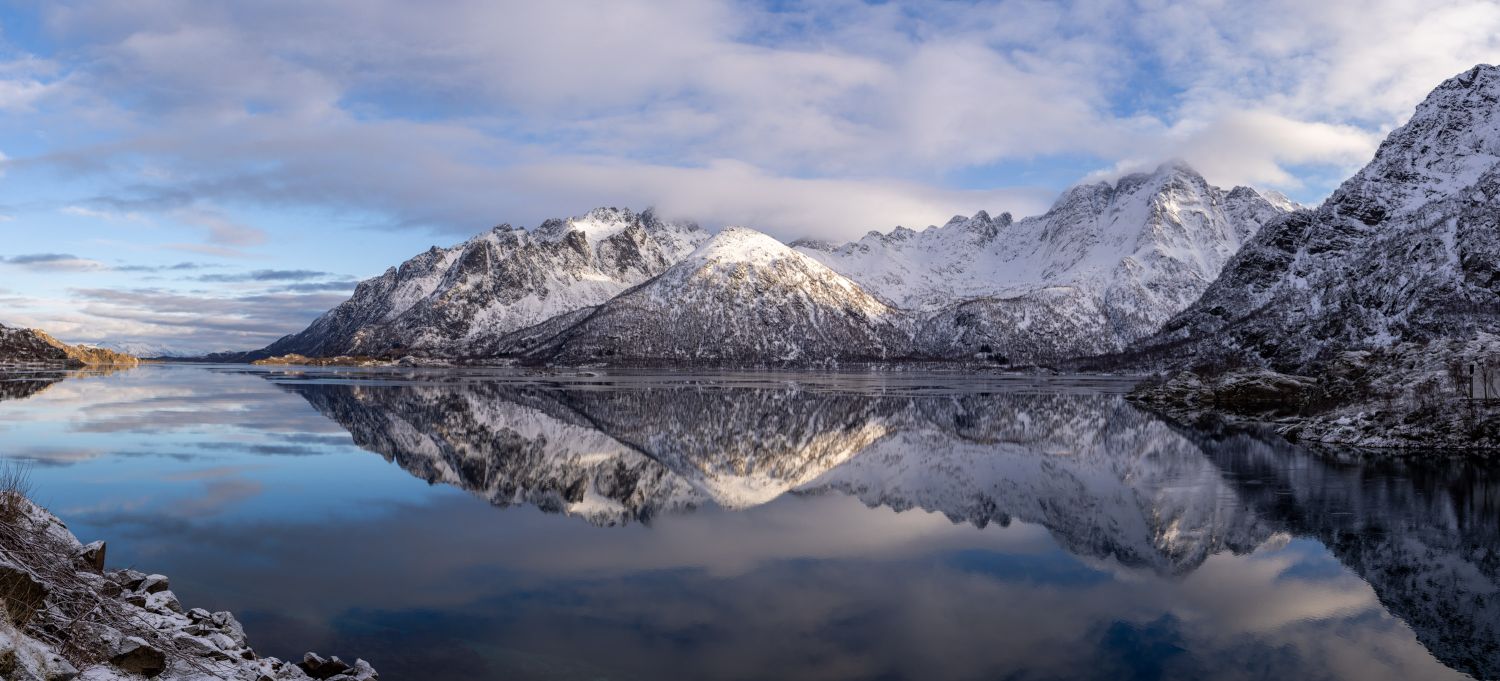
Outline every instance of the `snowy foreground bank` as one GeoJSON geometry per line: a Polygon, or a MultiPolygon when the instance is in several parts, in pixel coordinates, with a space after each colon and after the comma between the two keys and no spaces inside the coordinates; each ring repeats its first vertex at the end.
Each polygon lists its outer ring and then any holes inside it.
{"type": "Polygon", "coordinates": [[[289,681],[309,679],[344,681],[378,680],[378,674],[362,659],[349,666],[336,658],[326,659],[310,653],[298,664],[257,655],[250,647],[244,630],[231,613],[184,608],[169,588],[168,577],[129,570],[104,570],[105,545],[101,542],[82,545],[59,519],[13,491],[0,491],[0,634],[0,678],[16,681],[110,681],[152,678],[174,681],[289,681]]]}

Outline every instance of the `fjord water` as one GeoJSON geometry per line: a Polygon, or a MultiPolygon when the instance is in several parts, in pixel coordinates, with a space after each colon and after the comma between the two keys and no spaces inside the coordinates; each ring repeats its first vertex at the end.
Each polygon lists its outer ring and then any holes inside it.
{"type": "Polygon", "coordinates": [[[1500,466],[1465,460],[1366,458],[1343,452],[1314,453],[1262,434],[1174,425],[1131,407],[1118,380],[914,374],[523,374],[474,370],[305,370],[159,365],[111,374],[17,374],[0,378],[0,457],[31,462],[36,494],[84,540],[107,539],[110,566],[165,573],[186,605],[236,612],[260,653],[295,658],[307,649],[367,658],[388,679],[1089,679],[1222,678],[1429,679],[1500,676],[1500,466]]]}

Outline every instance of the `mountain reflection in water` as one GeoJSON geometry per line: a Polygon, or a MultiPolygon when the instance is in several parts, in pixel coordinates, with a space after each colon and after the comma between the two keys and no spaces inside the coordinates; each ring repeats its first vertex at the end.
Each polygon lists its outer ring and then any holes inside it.
{"type": "MultiPolygon", "coordinates": [[[[34,415],[70,409],[70,432],[143,433],[175,445],[163,455],[203,476],[227,466],[190,463],[215,451],[235,465],[288,472],[280,486],[240,471],[221,481],[232,509],[281,493],[300,516],[292,521],[267,508],[235,518],[172,513],[149,502],[108,510],[97,504],[64,517],[122,545],[128,558],[189,585],[185,598],[239,611],[267,654],[300,655],[283,647],[362,650],[391,678],[980,678],[1415,678],[1455,670],[1484,679],[1500,676],[1500,468],[1472,461],[1376,459],[1312,452],[1254,432],[1182,427],[1135,409],[1120,396],[1127,384],[1109,380],[976,377],[934,374],[813,375],[609,373],[532,377],[480,371],[251,371],[172,367],[70,382],[0,408],[0,428],[28,432],[6,409],[34,415]],[[355,443],[435,486],[421,493],[343,454],[337,433],[346,431],[355,443]],[[496,512],[442,493],[456,487],[496,505],[534,507],[550,513],[496,512]],[[310,482],[329,497],[327,510],[312,510],[311,491],[283,491],[310,482]],[[92,388],[45,403],[74,383],[92,388]],[[308,403],[336,430],[309,422],[308,403]],[[295,442],[307,456],[275,455],[295,442]],[[220,406],[192,408],[199,397],[220,406]]],[[[38,470],[48,485],[84,485],[71,471],[138,455],[108,448],[38,470]]]]}

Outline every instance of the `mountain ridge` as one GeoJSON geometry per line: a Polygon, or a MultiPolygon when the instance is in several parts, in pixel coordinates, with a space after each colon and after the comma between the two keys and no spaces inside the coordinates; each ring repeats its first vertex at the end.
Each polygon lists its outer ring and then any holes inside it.
{"type": "Polygon", "coordinates": [[[211,357],[234,362],[288,356],[360,356],[391,359],[597,363],[689,360],[702,362],[808,364],[832,361],[951,361],[1028,364],[1119,349],[1188,304],[1253,230],[1291,205],[1281,196],[1241,187],[1226,191],[1212,186],[1184,163],[1174,162],[1114,181],[1079,185],[1065,192],[1045,215],[1015,221],[1008,212],[994,218],[984,211],[919,231],[900,227],[839,246],[807,240],[785,244],[765,236],[759,253],[778,252],[774,262],[742,262],[710,291],[696,287],[707,279],[662,277],[715,238],[692,223],[663,222],[652,213],[599,208],[575,219],[550,220],[530,231],[504,225],[446,250],[435,247],[359,285],[354,295],[303,330],[257,351],[211,357]],[[672,295],[694,300],[696,319],[667,310],[672,295]],[[747,291],[774,293],[774,299],[754,301],[747,291]],[[683,333],[712,335],[694,340],[668,338],[683,333]],[[649,350],[636,350],[630,343],[649,341],[649,350]],[[787,282],[813,287],[793,293],[787,282]],[[636,327],[619,326],[629,316],[636,327]]]}
{"type": "Polygon", "coordinates": [[[1500,447],[1500,414],[1469,399],[1476,383],[1500,355],[1500,67],[1479,65],[1443,82],[1417,107],[1411,119],[1388,135],[1372,160],[1319,206],[1274,219],[1237,253],[1201,298],[1167,322],[1159,333],[1142,341],[1122,363],[1128,366],[1191,371],[1196,375],[1149,388],[1142,396],[1170,408],[1199,409],[1247,386],[1278,384],[1293,391],[1277,399],[1296,413],[1284,432],[1310,440],[1377,446],[1500,447]],[[1303,387],[1278,378],[1266,379],[1265,372],[1297,375],[1303,387]]]}

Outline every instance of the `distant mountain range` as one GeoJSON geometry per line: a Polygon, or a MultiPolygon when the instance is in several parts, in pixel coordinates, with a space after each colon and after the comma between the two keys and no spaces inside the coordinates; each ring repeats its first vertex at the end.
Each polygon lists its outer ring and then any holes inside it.
{"type": "Polygon", "coordinates": [[[1297,207],[1282,195],[1242,187],[1221,191],[1181,162],[1154,171],[1069,189],[1045,215],[1018,221],[983,213],[919,231],[903,228],[840,246],[803,240],[786,245],[748,228],[730,227],[713,236],[692,223],[664,221],[653,214],[604,207],[577,218],[548,221],[532,232],[504,225],[450,249],[434,248],[360,285],[352,298],[299,332],[256,352],[221,359],[259,359],[287,355],[487,360],[496,358],[572,364],[677,362],[800,365],[834,361],[975,360],[1005,364],[1026,364],[1119,350],[1154,331],[1198,297],[1229,259],[1263,224],[1297,207]]]}

